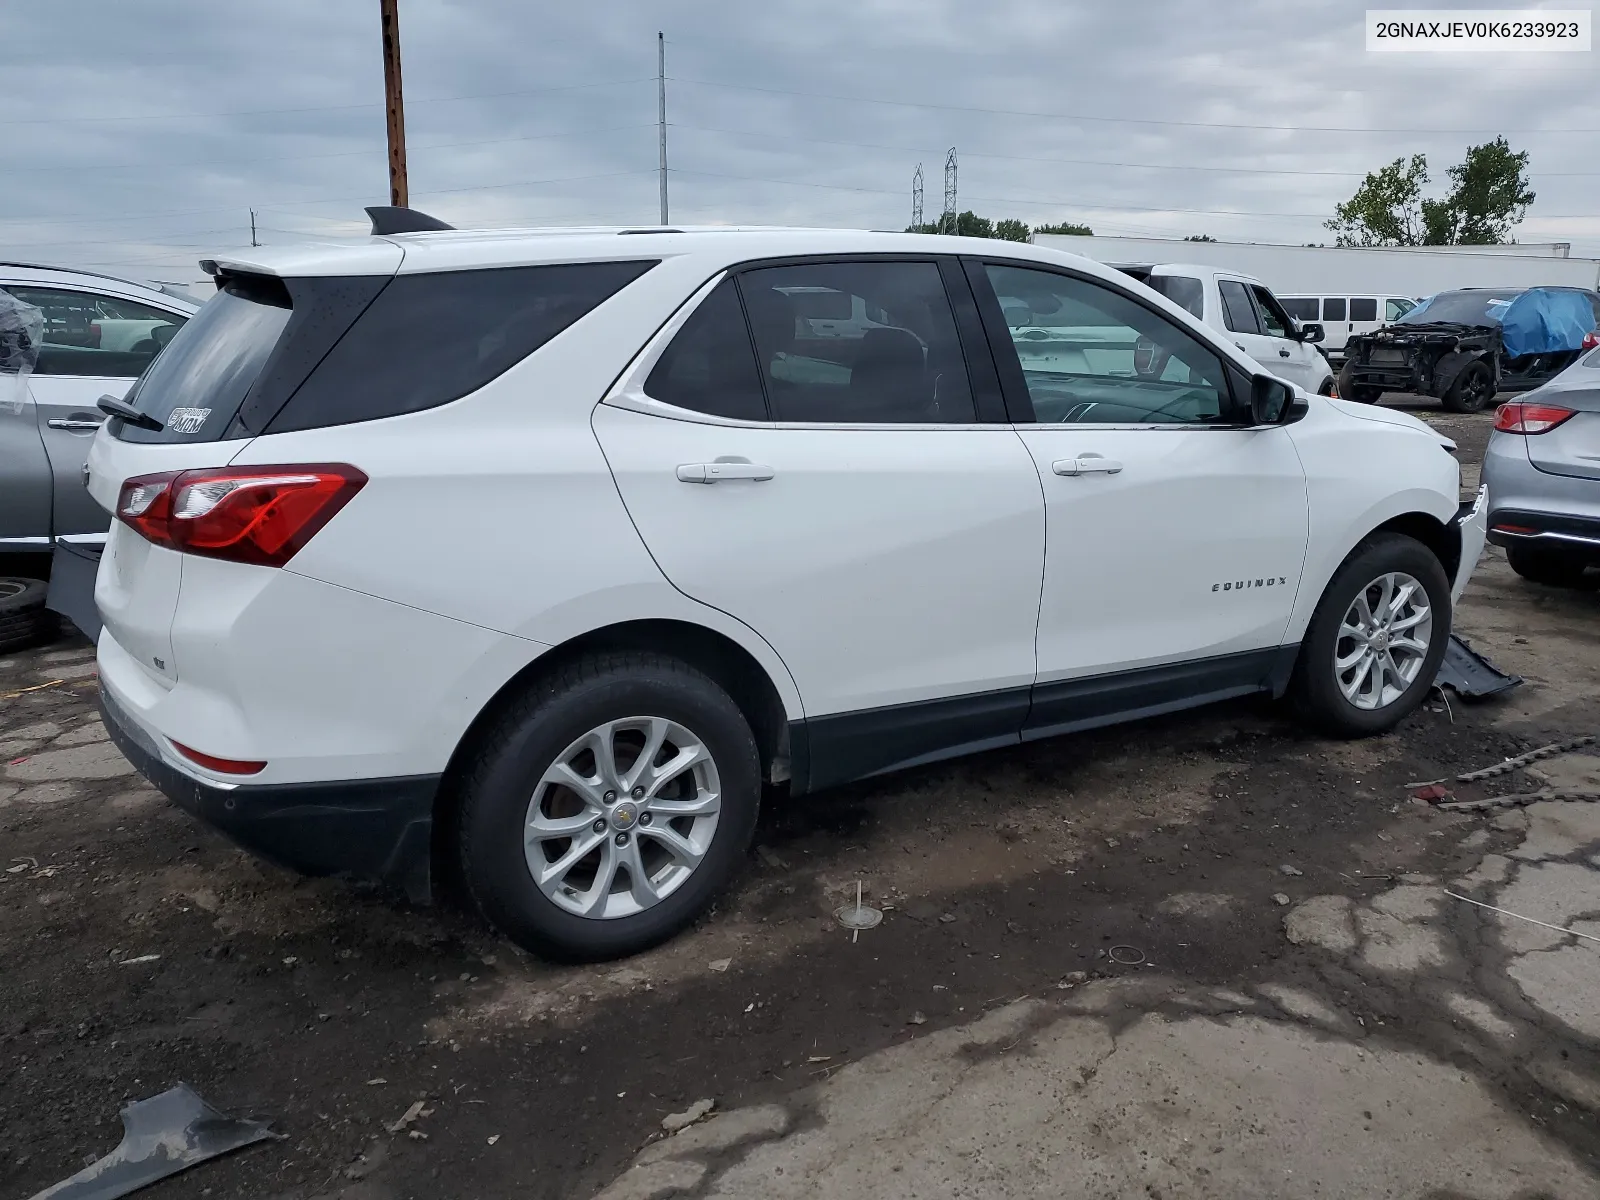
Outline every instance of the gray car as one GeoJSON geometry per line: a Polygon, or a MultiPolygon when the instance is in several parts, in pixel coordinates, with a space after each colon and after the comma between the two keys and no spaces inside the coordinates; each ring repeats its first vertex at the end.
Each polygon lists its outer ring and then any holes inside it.
{"type": "Polygon", "coordinates": [[[1489,514],[1488,540],[1505,548],[1512,569],[1527,579],[1552,585],[1575,586],[1584,582],[1587,567],[1600,566],[1600,351],[1587,353],[1552,381],[1499,408],[1481,474],[1488,488],[1489,514]]]}

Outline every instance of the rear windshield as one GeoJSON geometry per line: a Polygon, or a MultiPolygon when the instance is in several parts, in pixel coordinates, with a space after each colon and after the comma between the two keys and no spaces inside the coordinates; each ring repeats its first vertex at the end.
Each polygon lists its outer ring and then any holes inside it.
{"type": "Polygon", "coordinates": [[[116,437],[129,442],[219,441],[267,361],[293,314],[289,294],[281,280],[262,276],[240,276],[230,279],[172,339],[135,384],[126,398],[135,408],[164,422],[162,431],[148,431],[117,421],[116,437]]]}
{"type": "Polygon", "coordinates": [[[1196,317],[1204,319],[1202,282],[1196,277],[1171,275],[1151,275],[1145,281],[1147,285],[1196,317]]]}
{"type": "Polygon", "coordinates": [[[1498,324],[1510,302],[1522,293],[1518,291],[1474,291],[1440,292],[1399,318],[1398,324],[1418,324],[1436,322],[1447,322],[1482,326],[1498,324]]]}

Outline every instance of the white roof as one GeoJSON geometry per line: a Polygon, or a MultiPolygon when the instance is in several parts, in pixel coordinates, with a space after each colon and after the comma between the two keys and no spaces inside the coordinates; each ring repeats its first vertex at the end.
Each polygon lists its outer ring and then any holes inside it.
{"type": "Polygon", "coordinates": [[[112,295],[118,295],[178,311],[195,311],[202,302],[193,296],[177,296],[154,285],[89,271],[38,264],[0,261],[0,282],[89,290],[112,295]]]}

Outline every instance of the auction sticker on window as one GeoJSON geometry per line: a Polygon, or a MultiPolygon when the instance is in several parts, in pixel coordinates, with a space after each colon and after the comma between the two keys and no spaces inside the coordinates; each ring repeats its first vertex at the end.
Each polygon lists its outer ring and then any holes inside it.
{"type": "Polygon", "coordinates": [[[1366,50],[1388,52],[1589,52],[1591,48],[1591,10],[1366,10],[1366,50]]]}

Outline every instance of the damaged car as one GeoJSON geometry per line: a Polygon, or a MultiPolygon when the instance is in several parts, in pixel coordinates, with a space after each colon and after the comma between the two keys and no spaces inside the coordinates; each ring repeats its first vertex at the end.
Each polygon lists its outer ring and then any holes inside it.
{"type": "Polygon", "coordinates": [[[1543,287],[1526,289],[1463,289],[1438,293],[1393,322],[1369,334],[1351,337],[1338,381],[1339,396],[1374,404],[1384,392],[1406,392],[1438,397],[1450,412],[1477,412],[1488,406],[1497,392],[1523,391],[1542,385],[1569,367],[1584,350],[1597,346],[1596,328],[1600,321],[1600,293],[1575,288],[1543,287]]]}

